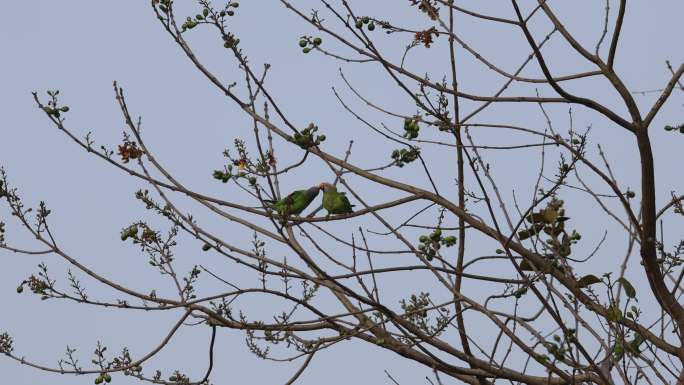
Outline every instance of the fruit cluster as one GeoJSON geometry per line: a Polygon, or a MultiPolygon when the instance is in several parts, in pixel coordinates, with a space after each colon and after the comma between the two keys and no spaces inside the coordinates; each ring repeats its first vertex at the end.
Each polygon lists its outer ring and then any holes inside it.
{"type": "Polygon", "coordinates": [[[409,139],[414,139],[418,137],[419,132],[420,128],[418,122],[418,118],[406,118],[404,121],[404,132],[403,137],[409,139]]]}
{"type": "MultiPolygon", "coordinates": [[[[185,32],[188,30],[192,29],[201,23],[212,23],[212,24],[221,20],[227,16],[234,16],[236,11],[232,8],[238,8],[240,3],[232,2],[226,5],[224,9],[218,12],[208,7],[203,8],[202,12],[192,17],[188,16],[181,26],[181,32],[185,32]]],[[[172,2],[171,0],[160,0],[159,10],[168,15],[172,2]]]]}
{"type": "Polygon", "coordinates": [[[47,93],[51,98],[47,105],[42,107],[43,111],[49,115],[59,118],[62,113],[66,113],[71,109],[67,106],[63,106],[59,107],[57,105],[57,96],[59,93],[59,89],[54,91],[47,91],[47,93]]]}
{"type": "Polygon", "coordinates": [[[9,334],[5,332],[1,334],[0,335],[0,354],[9,353],[11,353],[13,349],[13,340],[9,335],[9,334]]]}
{"type": "Polygon", "coordinates": [[[663,128],[667,131],[680,131],[678,132],[684,134],[684,124],[679,124],[681,125],[675,126],[667,125],[663,128]]]}
{"type": "Polygon", "coordinates": [[[427,261],[430,261],[436,256],[438,251],[442,247],[440,246],[450,247],[455,245],[457,241],[457,237],[453,236],[448,236],[444,237],[442,234],[442,230],[438,228],[434,230],[431,234],[427,235],[421,235],[419,238],[420,246],[419,244],[418,248],[421,252],[425,253],[427,261]]]}
{"type": "Polygon", "coordinates": [[[253,176],[248,176],[246,172],[240,171],[236,174],[232,173],[233,169],[233,165],[228,165],[225,170],[214,170],[212,175],[214,179],[220,180],[221,182],[226,183],[233,178],[245,178],[251,186],[255,186],[257,182],[257,178],[253,176]]]}
{"type": "Polygon", "coordinates": [[[299,44],[299,45],[302,49],[302,52],[305,54],[309,53],[314,47],[319,47],[322,43],[322,38],[318,37],[312,39],[308,37],[304,36],[300,39],[299,44]]]}
{"type": "Polygon", "coordinates": [[[356,24],[355,22],[356,28],[361,29],[366,25],[367,31],[371,31],[375,30],[376,26],[374,21],[367,16],[363,16],[363,17],[357,19],[356,24]]]}
{"type": "Polygon", "coordinates": [[[102,373],[95,379],[94,383],[97,384],[102,384],[103,382],[110,383],[112,379],[111,375],[108,373],[102,373]]]}
{"type": "Polygon", "coordinates": [[[290,140],[299,146],[304,149],[308,149],[310,147],[319,145],[326,140],[326,136],[322,134],[320,135],[314,135],[318,131],[318,127],[311,122],[308,126],[299,133],[295,133],[293,137],[290,140]]]}
{"type": "Polygon", "coordinates": [[[130,226],[121,231],[121,241],[125,241],[129,238],[134,238],[137,236],[138,232],[138,225],[134,224],[130,226]]]}
{"type": "Polygon", "coordinates": [[[391,156],[395,163],[397,167],[402,167],[406,164],[410,163],[416,160],[420,154],[420,149],[416,147],[412,147],[408,149],[396,149],[392,152],[391,156]]]}

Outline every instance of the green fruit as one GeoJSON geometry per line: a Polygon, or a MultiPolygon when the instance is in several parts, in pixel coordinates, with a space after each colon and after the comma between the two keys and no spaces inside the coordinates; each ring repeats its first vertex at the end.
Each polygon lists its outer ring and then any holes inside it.
{"type": "Polygon", "coordinates": [[[319,45],[322,43],[322,39],[319,37],[318,37],[313,40],[314,45],[318,46],[319,45]]]}
{"type": "Polygon", "coordinates": [[[101,384],[104,380],[105,379],[101,376],[99,376],[95,379],[94,383],[97,384],[101,384]]]}
{"type": "Polygon", "coordinates": [[[205,8],[203,11],[203,16],[206,16],[204,17],[208,16],[209,12],[209,10],[205,8]]]}
{"type": "Polygon", "coordinates": [[[249,180],[248,179],[250,185],[255,185],[257,181],[258,180],[254,177],[250,177],[249,180]]]}
{"type": "Polygon", "coordinates": [[[305,54],[308,54],[311,50],[311,49],[307,47],[308,48],[305,48],[301,51],[305,54]]]}
{"type": "Polygon", "coordinates": [[[68,112],[69,111],[69,107],[68,106],[64,106],[60,108],[60,111],[64,112],[68,112]]]}
{"type": "Polygon", "coordinates": [[[419,241],[422,243],[427,243],[429,239],[429,237],[425,235],[421,235],[419,238],[419,241]]]}
{"type": "Polygon", "coordinates": [[[361,29],[363,26],[363,24],[361,20],[358,20],[356,23],[356,28],[357,28],[361,29]]]}
{"type": "Polygon", "coordinates": [[[320,140],[322,142],[326,140],[326,135],[323,134],[318,136],[318,140],[320,140]]]}
{"type": "Polygon", "coordinates": [[[302,40],[299,41],[299,46],[303,48],[307,46],[307,41],[302,39],[302,40]]]}
{"type": "Polygon", "coordinates": [[[368,16],[364,16],[362,19],[363,24],[368,24],[370,22],[370,18],[368,16]]]}
{"type": "Polygon", "coordinates": [[[23,285],[21,285],[17,287],[16,292],[20,294],[23,292],[23,285]]]}
{"type": "Polygon", "coordinates": [[[441,229],[437,229],[430,235],[431,239],[435,240],[439,240],[441,237],[442,233],[441,229]]]}
{"type": "Polygon", "coordinates": [[[375,23],[373,23],[371,22],[368,26],[368,30],[371,31],[373,31],[375,28],[375,23]]]}
{"type": "Polygon", "coordinates": [[[636,196],[635,192],[634,192],[630,190],[629,192],[628,190],[626,194],[627,198],[634,198],[636,196]]]}
{"type": "Polygon", "coordinates": [[[457,238],[454,236],[450,236],[446,237],[442,240],[445,246],[446,245],[448,247],[452,246],[456,244],[457,238]]]}
{"type": "Polygon", "coordinates": [[[207,251],[211,249],[211,245],[207,244],[205,244],[202,246],[202,250],[205,251],[207,251]]]}
{"type": "Polygon", "coordinates": [[[105,374],[104,378],[105,382],[110,383],[112,379],[110,375],[108,373],[106,374],[105,374]]]}

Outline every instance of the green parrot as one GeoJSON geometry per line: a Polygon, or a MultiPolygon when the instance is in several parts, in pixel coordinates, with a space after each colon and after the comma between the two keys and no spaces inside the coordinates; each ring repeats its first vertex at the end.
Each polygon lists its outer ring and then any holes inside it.
{"type": "Polygon", "coordinates": [[[284,198],[277,201],[269,200],[264,200],[268,207],[278,212],[279,215],[283,217],[291,215],[298,215],[305,209],[306,209],[319,193],[321,187],[315,186],[305,190],[298,190],[291,193],[284,198]]]}
{"type": "Polygon", "coordinates": [[[352,206],[350,203],[344,192],[338,192],[334,185],[327,183],[320,183],[319,188],[323,190],[323,206],[328,212],[328,216],[332,214],[344,214],[353,212],[352,206]]]}

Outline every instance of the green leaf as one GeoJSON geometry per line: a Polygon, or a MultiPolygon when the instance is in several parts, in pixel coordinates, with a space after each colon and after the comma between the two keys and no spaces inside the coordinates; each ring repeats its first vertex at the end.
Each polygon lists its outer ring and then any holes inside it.
{"type": "Polygon", "coordinates": [[[624,348],[619,344],[615,344],[614,348],[613,349],[613,353],[616,359],[621,359],[624,354],[624,348]]]}
{"type": "Polygon", "coordinates": [[[622,277],[617,280],[622,286],[625,291],[626,295],[630,298],[635,298],[636,294],[635,288],[634,288],[628,280],[623,277],[622,277]]]}
{"type": "Polygon", "coordinates": [[[622,320],[623,316],[622,312],[618,305],[615,304],[610,306],[607,310],[607,317],[608,321],[613,322],[617,322],[621,320],[622,320]]]}
{"type": "Polygon", "coordinates": [[[639,349],[642,343],[645,342],[645,338],[640,334],[636,333],[633,339],[629,343],[627,346],[629,351],[633,354],[637,355],[640,353],[640,349],[639,349]]]}
{"type": "Polygon", "coordinates": [[[583,288],[591,285],[594,284],[602,282],[601,279],[592,274],[590,274],[583,276],[578,282],[578,287],[583,288]]]}
{"type": "Polygon", "coordinates": [[[519,235],[520,240],[523,240],[531,237],[538,233],[544,226],[543,224],[538,223],[526,229],[524,229],[518,232],[518,237],[519,235]]]}

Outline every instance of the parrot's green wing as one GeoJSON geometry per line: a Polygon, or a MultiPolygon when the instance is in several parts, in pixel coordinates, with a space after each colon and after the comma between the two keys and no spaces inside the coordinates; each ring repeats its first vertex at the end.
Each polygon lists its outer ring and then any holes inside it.
{"type": "Polygon", "coordinates": [[[342,193],[338,193],[337,202],[336,201],[335,209],[336,213],[340,214],[345,213],[352,213],[353,211],[353,205],[352,205],[344,192],[340,192],[342,193]]]}
{"type": "Polygon", "coordinates": [[[319,189],[318,187],[313,187],[306,190],[298,190],[277,201],[270,204],[269,206],[278,212],[281,216],[298,215],[314,200],[318,193],[319,189]]]}
{"type": "Polygon", "coordinates": [[[353,213],[353,206],[348,199],[344,193],[338,192],[334,189],[329,189],[324,192],[323,199],[323,206],[328,212],[328,214],[338,214],[353,213]]]}

